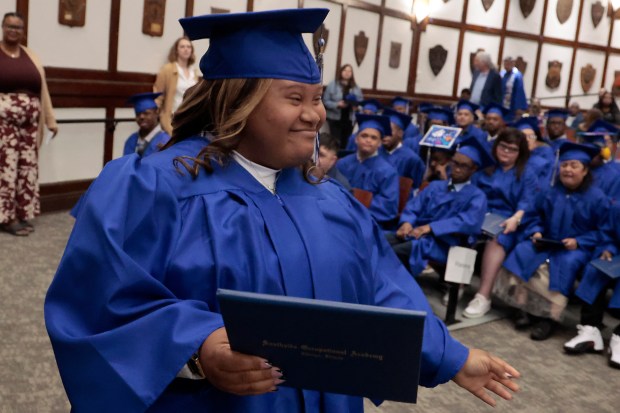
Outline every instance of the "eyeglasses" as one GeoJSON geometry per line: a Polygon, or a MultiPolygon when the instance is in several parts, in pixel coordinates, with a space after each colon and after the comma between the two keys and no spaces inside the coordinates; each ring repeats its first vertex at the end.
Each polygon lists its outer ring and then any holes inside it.
{"type": "Polygon", "coordinates": [[[453,169],[458,169],[465,170],[470,169],[474,166],[466,163],[462,163],[457,161],[452,160],[451,159],[450,164],[453,169]]]}
{"type": "Polygon", "coordinates": [[[556,120],[548,120],[547,123],[548,124],[560,125],[565,123],[565,121],[560,119],[556,120]]]}
{"type": "Polygon", "coordinates": [[[514,146],[510,146],[502,142],[501,141],[498,145],[498,149],[499,147],[503,152],[508,153],[517,153],[519,152],[519,148],[514,146]]]}
{"type": "Polygon", "coordinates": [[[12,25],[3,25],[3,28],[7,30],[20,31],[22,31],[24,28],[24,26],[12,25]]]}

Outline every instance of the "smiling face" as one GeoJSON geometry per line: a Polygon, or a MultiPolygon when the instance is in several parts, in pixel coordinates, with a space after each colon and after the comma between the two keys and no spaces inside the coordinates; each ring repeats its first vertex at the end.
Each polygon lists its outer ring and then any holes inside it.
{"type": "Polygon", "coordinates": [[[495,154],[497,160],[502,167],[510,168],[516,164],[517,159],[519,155],[519,145],[502,141],[497,143],[495,154]]]}
{"type": "Polygon", "coordinates": [[[470,125],[474,122],[474,115],[470,110],[466,109],[461,109],[457,111],[456,118],[456,123],[459,127],[464,128],[470,125]]]}
{"type": "Polygon", "coordinates": [[[237,149],[244,157],[264,166],[275,169],[281,169],[301,165],[312,158],[314,151],[317,132],[325,121],[326,113],[321,99],[322,95],[322,84],[308,84],[292,81],[275,79],[261,101],[249,116],[245,127],[240,135],[241,139],[237,149]]]}
{"type": "Polygon", "coordinates": [[[8,16],[2,23],[2,31],[3,35],[2,40],[5,43],[9,45],[16,45],[20,43],[23,39],[24,29],[24,24],[23,20],[18,17],[8,16]]]}
{"type": "Polygon", "coordinates": [[[402,142],[403,136],[403,130],[399,126],[392,122],[391,123],[391,129],[392,133],[391,136],[384,136],[381,141],[383,146],[386,150],[390,151],[394,149],[402,142]]]}
{"type": "Polygon", "coordinates": [[[584,179],[588,172],[588,168],[581,162],[576,160],[569,160],[560,163],[560,179],[563,185],[570,190],[574,190],[578,188],[582,183],[584,179]]]}
{"type": "Polygon", "coordinates": [[[136,117],[136,121],[139,127],[139,133],[141,137],[145,136],[153,130],[157,125],[159,120],[158,111],[157,109],[147,109],[140,113],[136,117]]]}

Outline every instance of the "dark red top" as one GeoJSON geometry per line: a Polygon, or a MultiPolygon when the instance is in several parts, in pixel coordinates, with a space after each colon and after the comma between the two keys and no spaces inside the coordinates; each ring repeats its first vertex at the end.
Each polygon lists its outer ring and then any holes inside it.
{"type": "Polygon", "coordinates": [[[41,87],[41,76],[35,65],[25,52],[22,49],[18,58],[12,58],[0,49],[0,93],[26,93],[32,96],[40,97],[41,87]]]}

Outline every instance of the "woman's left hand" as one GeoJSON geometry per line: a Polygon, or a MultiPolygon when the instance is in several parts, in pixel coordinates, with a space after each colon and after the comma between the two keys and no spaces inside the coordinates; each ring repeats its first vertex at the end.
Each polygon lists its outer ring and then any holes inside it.
{"type": "Polygon", "coordinates": [[[53,133],[52,138],[53,138],[57,135],[58,131],[58,127],[54,126],[54,127],[47,128],[53,133]]]}
{"type": "Polygon", "coordinates": [[[578,247],[578,243],[576,239],[574,238],[566,238],[562,240],[562,242],[567,250],[576,250],[578,247]]]}
{"type": "Polygon", "coordinates": [[[455,383],[467,390],[486,403],[494,407],[496,403],[495,399],[489,394],[487,390],[491,391],[506,400],[512,400],[512,395],[510,391],[515,392],[519,391],[519,386],[511,379],[520,377],[520,373],[506,362],[499,358],[492,355],[485,351],[477,349],[470,349],[470,353],[464,366],[453,379],[455,383]]]}

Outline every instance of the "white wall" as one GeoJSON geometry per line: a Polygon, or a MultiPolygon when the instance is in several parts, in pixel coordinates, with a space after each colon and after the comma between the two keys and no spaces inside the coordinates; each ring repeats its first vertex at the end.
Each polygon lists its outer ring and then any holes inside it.
{"type": "Polygon", "coordinates": [[[45,66],[66,67],[77,69],[86,69],[107,70],[108,65],[109,31],[111,0],[101,0],[88,2],[86,10],[85,27],[69,27],[58,23],[59,2],[47,0],[30,0],[28,23],[29,28],[28,39],[28,44],[37,54],[45,66]]]}
{"type": "Polygon", "coordinates": [[[556,11],[557,9],[558,0],[548,0],[547,12],[547,16],[545,24],[544,35],[548,37],[552,37],[571,41],[575,39],[579,8],[580,1],[573,1],[572,10],[570,16],[566,22],[561,25],[558,19],[556,11]]]}
{"type": "Polygon", "coordinates": [[[426,30],[421,34],[417,68],[417,72],[415,88],[416,93],[425,94],[452,95],[458,48],[459,30],[455,29],[429,25],[426,30]],[[429,50],[437,45],[442,45],[448,52],[445,64],[440,72],[435,76],[431,69],[429,61],[429,50]]]}
{"type": "Polygon", "coordinates": [[[478,0],[479,1],[469,1],[468,3],[467,16],[466,21],[470,24],[494,28],[502,28],[505,8],[505,1],[495,0],[486,12],[483,6],[482,1],[478,0]]]}
{"type": "MultiPolygon", "coordinates": [[[[134,122],[121,122],[118,123],[114,132],[113,147],[113,158],[115,159],[123,155],[124,144],[130,135],[138,130],[138,125],[134,122]]],[[[135,118],[135,113],[132,108],[115,108],[114,118],[135,118]]]]}
{"type": "Polygon", "coordinates": [[[537,83],[536,96],[540,98],[545,98],[558,96],[558,99],[546,99],[542,100],[542,104],[548,106],[565,106],[565,95],[567,94],[570,69],[570,65],[572,58],[573,49],[569,47],[548,44],[544,44],[542,48],[538,74],[539,76],[537,83]],[[561,81],[558,89],[551,89],[546,86],[546,78],[548,71],[548,63],[556,59],[562,63],[561,74],[561,81]]]}
{"type": "MultiPolygon", "coordinates": [[[[329,8],[330,10],[324,22],[325,28],[329,31],[323,59],[324,65],[323,84],[327,84],[333,80],[337,72],[338,45],[340,34],[340,26],[342,10],[342,6],[331,2],[320,0],[307,0],[304,2],[305,8],[329,8]]],[[[304,39],[309,50],[314,53],[312,42],[312,34],[304,34],[304,39]]]]}
{"type": "Polygon", "coordinates": [[[379,18],[378,14],[359,9],[352,7],[348,8],[347,17],[342,54],[342,64],[348,63],[352,65],[356,82],[361,88],[373,88],[373,83],[374,71],[376,58],[379,18]],[[357,64],[354,51],[354,37],[362,30],[368,39],[368,46],[365,56],[360,65],[357,64]]]}
{"type": "MultiPolygon", "coordinates": [[[[166,2],[163,36],[159,37],[150,36],[142,32],[143,9],[144,5],[143,1],[123,0],[121,6],[118,53],[118,70],[128,72],[157,73],[162,65],[167,63],[167,58],[170,48],[178,37],[182,35],[183,31],[177,20],[185,15],[185,1],[170,1],[166,2]]],[[[89,7],[95,2],[88,2],[89,7]]]]}
{"type": "Polygon", "coordinates": [[[297,8],[298,4],[297,0],[254,0],[254,11],[258,11],[280,9],[297,8]]]}
{"type": "MultiPolygon", "coordinates": [[[[39,153],[39,180],[40,184],[77,180],[91,179],[97,177],[103,166],[105,125],[101,123],[89,123],[85,124],[59,124],[59,134],[48,144],[41,147],[39,153]]],[[[105,108],[64,108],[55,110],[56,119],[105,119],[105,108]]]]}
{"type": "Polygon", "coordinates": [[[573,74],[570,95],[580,95],[585,93],[581,85],[581,68],[585,67],[587,64],[591,64],[596,71],[594,81],[590,89],[587,93],[595,96],[577,97],[570,100],[572,101],[576,101],[584,108],[590,107],[598,101],[598,92],[601,86],[605,57],[605,53],[601,52],[583,49],[578,49],[576,54],[575,63],[573,69],[573,74]]]}
{"type": "Polygon", "coordinates": [[[16,10],[17,2],[17,0],[0,0],[0,10],[2,11],[2,15],[4,15],[4,13],[17,11],[16,10]]]}
{"type": "Polygon", "coordinates": [[[408,85],[412,40],[413,33],[411,29],[411,21],[386,16],[383,25],[383,29],[379,70],[377,89],[406,93],[408,85]],[[400,63],[398,68],[391,68],[389,64],[391,45],[392,42],[396,42],[401,43],[400,63]]]}
{"type": "Polygon", "coordinates": [[[532,96],[534,75],[536,68],[536,59],[538,47],[538,43],[537,42],[515,38],[506,37],[504,42],[503,57],[511,56],[516,60],[520,55],[527,64],[526,71],[523,73],[523,77],[526,95],[529,99],[532,96]]]}
{"type": "Polygon", "coordinates": [[[411,13],[413,1],[411,0],[386,0],[386,7],[406,13],[411,13]]]}
{"type": "Polygon", "coordinates": [[[464,0],[452,0],[446,3],[442,0],[429,0],[430,11],[429,16],[432,20],[433,18],[460,22],[462,20],[462,16],[464,4],[464,0]]]}

